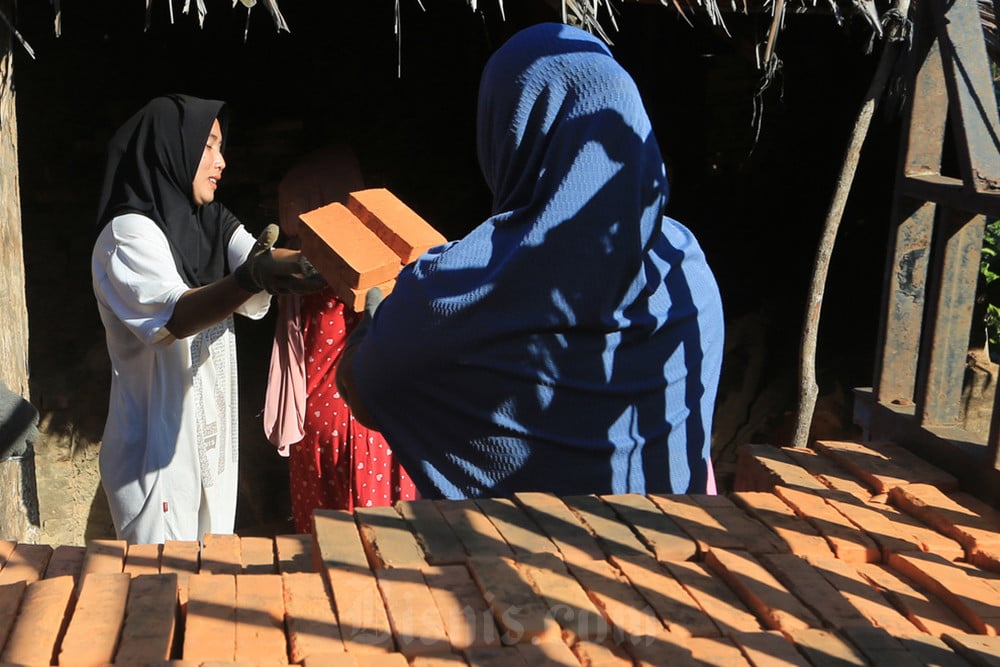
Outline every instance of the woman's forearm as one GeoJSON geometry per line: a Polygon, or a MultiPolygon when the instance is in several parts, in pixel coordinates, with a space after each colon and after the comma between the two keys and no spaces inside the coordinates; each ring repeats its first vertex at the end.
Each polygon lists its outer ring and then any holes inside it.
{"type": "Polygon", "coordinates": [[[225,319],[250,298],[253,294],[241,288],[233,275],[229,274],[223,278],[210,284],[189,290],[183,294],[175,306],[173,314],[165,326],[175,338],[181,339],[195,334],[225,319]]]}

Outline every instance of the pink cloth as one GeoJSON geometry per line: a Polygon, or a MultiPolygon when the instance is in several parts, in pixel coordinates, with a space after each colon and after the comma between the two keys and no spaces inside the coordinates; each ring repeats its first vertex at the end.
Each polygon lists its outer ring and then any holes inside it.
{"type": "Polygon", "coordinates": [[[263,415],[264,429],[269,441],[274,445],[282,456],[288,457],[290,446],[301,441],[305,434],[303,427],[307,394],[303,339],[300,318],[300,297],[296,295],[279,295],[278,300],[278,315],[270,363],[263,415]]]}

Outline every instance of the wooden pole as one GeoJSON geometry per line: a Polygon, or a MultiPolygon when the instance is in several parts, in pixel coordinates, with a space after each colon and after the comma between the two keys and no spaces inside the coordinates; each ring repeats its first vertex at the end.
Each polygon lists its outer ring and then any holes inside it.
{"type": "MultiPolygon", "coordinates": [[[[29,397],[28,372],[28,319],[26,302],[17,149],[17,129],[13,80],[13,55],[18,46],[10,29],[0,23],[0,240],[0,330],[0,378],[9,389],[25,398],[29,397]]],[[[28,455],[0,462],[0,539],[35,542],[39,531],[33,455],[29,449],[28,455]]],[[[0,8],[8,17],[13,15],[13,0],[0,0],[0,8]]]]}
{"type": "Polygon", "coordinates": [[[904,35],[909,0],[899,0],[894,11],[902,18],[893,30],[887,31],[885,43],[875,74],[864,99],[853,129],[818,246],[810,290],[807,301],[800,351],[799,384],[799,396],[796,426],[792,446],[806,448],[818,392],[815,374],[815,357],[822,304],[830,260],[844,210],[877,101],[882,97],[894,63],[907,42],[904,35]]]}

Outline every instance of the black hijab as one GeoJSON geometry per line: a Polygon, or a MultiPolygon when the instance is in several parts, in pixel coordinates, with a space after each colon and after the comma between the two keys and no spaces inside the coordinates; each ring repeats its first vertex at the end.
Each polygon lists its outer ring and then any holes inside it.
{"type": "Polygon", "coordinates": [[[223,131],[223,150],[227,124],[225,102],[176,94],[154,98],[122,125],[110,139],[96,227],[98,232],[117,215],[133,212],[149,217],[163,230],[180,273],[190,287],[206,285],[224,276],[226,271],[226,247],[239,222],[227,208],[215,201],[200,207],[194,204],[192,186],[214,119],[218,119],[223,131]]]}

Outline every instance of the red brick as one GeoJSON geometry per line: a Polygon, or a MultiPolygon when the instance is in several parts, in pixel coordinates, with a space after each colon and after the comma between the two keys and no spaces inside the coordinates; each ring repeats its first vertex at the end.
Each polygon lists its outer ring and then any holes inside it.
{"type": "Polygon", "coordinates": [[[395,278],[402,266],[400,258],[348,208],[337,202],[300,214],[300,235],[303,253],[331,286],[338,284],[357,289],[366,289],[395,278]]]}
{"type": "Polygon", "coordinates": [[[360,536],[369,560],[374,568],[418,568],[426,563],[423,552],[415,536],[409,529],[407,524],[392,506],[381,506],[379,507],[360,507],[355,509],[355,519],[358,524],[360,536]]]}
{"type": "Polygon", "coordinates": [[[431,247],[445,243],[445,237],[387,189],[374,188],[352,192],[348,196],[347,207],[389,247],[399,258],[405,264],[413,261],[431,247]]]}
{"type": "Polygon", "coordinates": [[[345,570],[350,571],[368,570],[369,566],[365,550],[358,532],[353,513],[345,510],[319,510],[313,512],[314,524],[313,536],[314,542],[313,554],[316,560],[315,571],[345,570]]]}
{"type": "Polygon", "coordinates": [[[3,568],[0,572],[0,585],[23,581],[30,583],[41,580],[53,553],[53,549],[50,545],[38,544],[18,543],[9,555],[3,568]]]}
{"type": "Polygon", "coordinates": [[[174,640],[178,606],[178,573],[162,573],[154,575],[139,575],[131,580],[125,614],[125,621],[115,658],[116,664],[129,665],[140,665],[170,658],[174,640]]]}
{"type": "Polygon", "coordinates": [[[87,542],[87,549],[81,569],[81,578],[90,573],[115,573],[124,571],[124,562],[128,547],[125,540],[94,539],[87,542]]]}
{"type": "Polygon", "coordinates": [[[305,657],[301,663],[303,667],[358,667],[358,656],[342,651],[330,653],[313,653],[305,657]]]}
{"type": "Polygon", "coordinates": [[[189,576],[189,599],[185,618],[183,648],[183,659],[214,660],[233,660],[235,655],[236,629],[236,591],[235,576],[230,574],[197,574],[189,576]]]}
{"type": "Polygon", "coordinates": [[[915,626],[901,614],[883,593],[874,587],[870,581],[861,574],[861,569],[875,566],[871,564],[852,564],[830,557],[825,558],[808,558],[809,563],[827,579],[847,602],[859,611],[875,625],[894,633],[913,634],[915,626]]]}
{"type": "Polygon", "coordinates": [[[28,665],[49,665],[55,663],[57,643],[65,621],[65,616],[74,590],[74,580],[69,576],[38,580],[28,583],[21,599],[18,615],[10,632],[0,657],[1,662],[28,665]]]}
{"type": "MultiPolygon", "coordinates": [[[[828,456],[825,456],[810,448],[804,447],[782,447],[781,450],[791,461],[800,466],[816,479],[829,490],[848,494],[865,502],[871,501],[873,497],[872,489],[860,482],[852,473],[828,456]]],[[[816,491],[824,491],[817,487],[816,491]]]]}
{"type": "MultiPolygon", "coordinates": [[[[576,495],[562,498],[563,502],[572,510],[587,527],[589,532],[594,535],[603,552],[605,558],[612,553],[650,555],[651,552],[624,520],[608,505],[595,495],[576,495]]],[[[696,547],[692,541],[688,540],[689,556],[696,552],[696,547]]],[[[686,557],[680,557],[676,560],[686,560],[686,557]]]]}
{"type": "Polygon", "coordinates": [[[913,553],[891,555],[889,563],[890,567],[940,598],[961,618],[980,634],[997,635],[1000,627],[1000,608],[997,604],[996,591],[992,588],[967,576],[962,568],[933,554],[913,553]]]}
{"type": "Polygon", "coordinates": [[[422,573],[444,625],[451,647],[457,650],[473,647],[498,645],[500,641],[500,634],[487,603],[479,591],[467,568],[463,565],[446,565],[442,566],[424,566],[422,573]]]}
{"type": "Polygon", "coordinates": [[[749,553],[712,549],[706,556],[706,564],[725,581],[754,612],[769,629],[786,631],[809,627],[820,627],[820,622],[797,597],[790,592],[749,553]]]}
{"type": "MultiPolygon", "coordinates": [[[[255,536],[244,536],[240,539],[242,574],[278,574],[275,552],[275,541],[270,538],[255,536]]],[[[312,539],[309,535],[309,557],[314,558],[312,551],[312,539]]],[[[309,569],[313,570],[314,562],[309,562],[309,569]]]]}
{"type": "Polygon", "coordinates": [[[900,641],[890,635],[885,629],[873,627],[865,628],[852,627],[842,630],[843,636],[869,660],[871,665],[892,665],[892,667],[924,667],[924,663],[906,649],[900,641]]]}
{"type": "Polygon", "coordinates": [[[23,580],[7,584],[0,584],[0,650],[4,647],[15,622],[27,583],[23,580]]]}
{"type": "Polygon", "coordinates": [[[131,578],[130,573],[96,573],[89,575],[80,589],[80,594],[60,645],[58,665],[84,667],[113,663],[120,633],[124,624],[124,617],[131,578]]]}
{"type": "Polygon", "coordinates": [[[739,632],[731,634],[731,639],[744,653],[751,664],[770,667],[812,667],[810,663],[796,650],[794,644],[782,633],[778,631],[762,631],[760,632],[739,632]]]}
{"type": "Polygon", "coordinates": [[[188,598],[188,581],[190,574],[199,573],[201,546],[198,541],[178,541],[168,540],[163,545],[160,560],[160,573],[172,573],[176,574],[178,601],[182,611],[186,609],[188,598]]]}
{"type": "Polygon", "coordinates": [[[720,667],[751,667],[751,663],[748,662],[738,647],[729,638],[717,638],[697,637],[690,639],[687,643],[694,659],[707,666],[720,667]]]}
{"type": "MultiPolygon", "coordinates": [[[[526,665],[530,667],[541,665],[548,667],[579,667],[580,663],[569,647],[563,642],[554,641],[539,643],[523,643],[515,645],[517,650],[526,665]]],[[[413,667],[418,667],[415,663],[413,667]]],[[[459,664],[464,665],[464,662],[459,664]]]]}
{"type": "Polygon", "coordinates": [[[309,656],[316,654],[331,654],[336,655],[345,651],[341,630],[333,610],[333,605],[325,589],[322,576],[318,573],[281,573],[290,661],[298,664],[309,656]]]}
{"type": "Polygon", "coordinates": [[[795,510],[796,514],[810,522],[827,541],[838,558],[850,562],[878,562],[881,558],[881,551],[873,539],[861,530],[820,496],[781,486],[775,486],[774,494],[786,501],[795,510]]]}
{"type": "Polygon", "coordinates": [[[450,645],[443,621],[426,582],[419,570],[402,568],[376,569],[375,576],[385,602],[388,617],[398,651],[409,657],[424,654],[431,654],[448,651],[450,645]]]}
{"type": "Polygon", "coordinates": [[[720,634],[718,628],[708,615],[700,607],[683,586],[651,557],[626,555],[611,557],[612,562],[627,578],[635,589],[652,608],[674,636],[681,637],[714,637],[720,634]]]}
{"type": "MultiPolygon", "coordinates": [[[[602,496],[603,501],[614,510],[620,521],[626,522],[639,537],[647,550],[651,550],[657,560],[662,561],[695,559],[698,555],[698,545],[673,519],[648,498],[639,494],[619,494],[602,496]]],[[[612,553],[621,553],[615,544],[612,553]]]]}
{"type": "Polygon", "coordinates": [[[996,665],[1000,656],[1000,637],[991,636],[954,634],[944,635],[943,640],[972,665],[976,667],[992,667],[996,665]]]}
{"type": "Polygon", "coordinates": [[[723,635],[728,635],[734,632],[756,632],[764,629],[762,623],[741,599],[721,578],[713,576],[711,572],[703,563],[685,562],[669,562],[662,564],[681,584],[719,628],[723,635]]]}
{"type": "Polygon", "coordinates": [[[737,455],[737,469],[733,490],[740,491],[766,492],[772,490],[774,486],[780,484],[794,488],[815,490],[826,487],[806,470],[791,460],[783,449],[772,445],[748,443],[740,446],[737,455]]]}
{"type": "Polygon", "coordinates": [[[483,597],[488,603],[498,625],[504,633],[503,642],[509,644],[527,641],[543,641],[557,639],[561,636],[558,626],[548,612],[548,608],[542,598],[535,592],[526,576],[519,571],[511,557],[481,556],[470,556],[468,563],[469,569],[483,597]]]}
{"type": "Polygon", "coordinates": [[[840,667],[867,667],[869,663],[860,652],[842,637],[833,631],[817,628],[806,628],[785,632],[797,646],[800,652],[814,665],[836,665],[840,667]]]}
{"type": "Polygon", "coordinates": [[[639,641],[646,637],[656,637],[663,631],[664,625],[651,605],[644,599],[623,574],[606,561],[592,561],[568,564],[570,572],[580,583],[601,611],[611,622],[614,632],[613,638],[615,642],[630,641],[639,641]]]}
{"type": "Polygon", "coordinates": [[[954,476],[929,464],[899,447],[887,444],[863,443],[845,441],[817,440],[812,445],[819,453],[832,458],[855,475],[876,493],[889,493],[891,489],[915,483],[930,484],[945,490],[957,489],[957,481],[954,476]]]}
{"type": "Polygon", "coordinates": [[[384,602],[373,574],[367,570],[330,569],[325,573],[327,583],[332,591],[333,600],[340,626],[344,644],[348,652],[383,652],[395,650],[392,633],[384,602]]]}
{"type": "Polygon", "coordinates": [[[712,546],[720,548],[746,548],[744,541],[737,535],[729,530],[707,509],[698,504],[691,496],[675,494],[651,494],[647,497],[664,513],[672,518],[682,530],[694,540],[698,547],[699,557],[712,546]]]}
{"type": "Polygon", "coordinates": [[[514,553],[496,527],[473,500],[465,500],[433,501],[453,532],[462,543],[466,552],[470,554],[494,553],[498,556],[512,557],[514,553]]]}
{"type": "Polygon", "coordinates": [[[123,571],[133,576],[137,576],[141,574],[155,574],[160,572],[160,560],[162,549],[162,545],[158,544],[136,544],[134,545],[128,545],[123,567],[123,571]]]}
{"type": "Polygon", "coordinates": [[[279,573],[304,572],[314,572],[313,538],[311,534],[289,534],[287,535],[276,535],[274,539],[274,547],[279,573]]]}
{"type": "Polygon", "coordinates": [[[201,550],[200,543],[196,541],[166,541],[163,545],[160,560],[160,573],[198,573],[200,566],[200,554],[201,550]]]}
{"type": "Polygon", "coordinates": [[[931,665],[935,667],[969,667],[969,663],[963,659],[946,644],[942,639],[924,634],[897,636],[897,638],[906,649],[925,665],[931,665]]]}
{"type": "Polygon", "coordinates": [[[769,497],[768,503],[778,500],[772,493],[733,493],[730,497],[719,495],[691,495],[697,503],[708,511],[729,531],[743,542],[742,548],[753,553],[788,553],[791,547],[783,536],[775,532],[772,526],[747,508],[746,499],[752,497],[769,497]]]}
{"type": "Polygon", "coordinates": [[[563,501],[553,494],[538,492],[523,492],[514,494],[514,499],[528,513],[555,544],[566,562],[583,562],[596,559],[604,561],[605,555],[596,540],[579,518],[563,501]]]}
{"type": "MultiPolygon", "coordinates": [[[[421,656],[415,656],[410,662],[410,667],[467,667],[468,664],[464,658],[459,655],[448,653],[444,654],[421,656]]],[[[575,659],[571,667],[579,667],[579,663],[575,659]]]]}
{"type": "Polygon", "coordinates": [[[260,667],[287,665],[287,645],[284,632],[284,599],[282,578],[276,574],[240,574],[235,577],[236,593],[236,609],[235,660],[254,664],[260,667]]]}
{"type": "Polygon", "coordinates": [[[380,290],[383,298],[391,294],[395,287],[396,283],[396,278],[391,279],[366,288],[356,288],[350,287],[342,283],[334,283],[329,285],[338,298],[349,308],[355,312],[360,312],[364,310],[368,292],[372,289],[376,287],[380,290]]]}
{"type": "Polygon", "coordinates": [[[475,499],[476,504],[487,517],[513,551],[516,557],[545,553],[558,555],[558,548],[520,506],[510,499],[504,498],[475,499]]]}
{"type": "Polygon", "coordinates": [[[540,553],[523,559],[518,565],[518,569],[525,574],[533,589],[545,602],[552,617],[559,626],[566,641],[570,643],[581,639],[593,641],[603,641],[611,636],[611,625],[595,604],[579,581],[571,575],[563,561],[554,554],[540,553]]]}
{"type": "Polygon", "coordinates": [[[760,555],[760,563],[824,622],[823,626],[841,629],[854,626],[873,627],[872,621],[851,604],[829,581],[806,560],[796,555],[776,555],[760,555]]]}
{"type": "MultiPolygon", "coordinates": [[[[971,628],[937,597],[931,596],[902,578],[886,566],[875,564],[857,565],[858,572],[887,598],[913,626],[936,637],[955,632],[970,632],[971,628]]],[[[903,626],[887,626],[886,629],[896,635],[912,634],[912,630],[903,626]]]]}
{"type": "Polygon", "coordinates": [[[60,545],[55,547],[46,567],[44,578],[51,578],[68,575],[78,580],[86,553],[86,547],[74,545],[60,545]]]}
{"type": "Polygon", "coordinates": [[[400,501],[395,504],[396,509],[404,519],[420,545],[428,565],[445,565],[464,564],[468,555],[463,544],[445,520],[432,499],[418,499],[410,501],[400,501]]]}
{"type": "Polygon", "coordinates": [[[612,642],[597,642],[582,640],[572,645],[572,650],[582,664],[588,667],[631,667],[633,662],[629,654],[621,647],[616,645],[612,642]]]}
{"type": "MultiPolygon", "coordinates": [[[[401,653],[389,653],[383,654],[363,653],[354,655],[356,661],[357,667],[410,667],[406,657],[401,653]]],[[[325,667],[333,667],[331,666],[322,666],[325,667]]]]}
{"type": "Polygon", "coordinates": [[[691,645],[692,639],[678,636],[664,628],[655,635],[639,638],[627,638],[622,647],[633,659],[637,667],[661,667],[665,665],[672,667],[705,667],[706,663],[701,661],[694,657],[691,645]]]}
{"type": "Polygon", "coordinates": [[[242,552],[239,536],[234,534],[220,534],[206,533],[202,540],[199,573],[236,575],[242,572],[242,552]]]}
{"type": "MultiPolygon", "coordinates": [[[[772,492],[732,492],[732,499],[760,523],[769,528],[784,547],[776,546],[765,551],[757,545],[761,543],[768,546],[761,538],[749,543],[753,548],[747,548],[752,553],[785,553],[792,552],[801,556],[811,555],[826,556],[833,556],[832,547],[812,524],[801,517],[786,503],[772,492]]],[[[749,542],[749,537],[743,541],[749,542]]]]}

